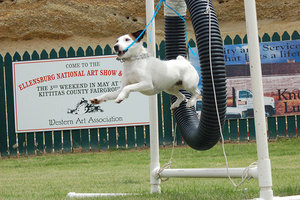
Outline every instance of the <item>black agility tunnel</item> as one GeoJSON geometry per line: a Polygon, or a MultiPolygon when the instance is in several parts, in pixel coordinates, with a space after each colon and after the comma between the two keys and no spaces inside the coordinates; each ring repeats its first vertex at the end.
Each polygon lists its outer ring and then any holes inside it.
{"type": "MultiPolygon", "coordinates": [[[[213,147],[220,139],[220,131],[216,109],[210,68],[209,53],[209,14],[204,14],[207,10],[208,2],[205,0],[185,0],[188,10],[189,10],[197,42],[198,52],[200,61],[202,80],[202,108],[200,122],[194,109],[195,108],[186,108],[186,102],[182,103],[179,108],[174,111],[174,115],[183,138],[188,145],[194,149],[199,150],[207,150],[213,147]]],[[[218,109],[222,128],[225,120],[227,94],[226,87],[226,79],[222,40],[216,15],[210,0],[209,4],[211,15],[211,46],[212,68],[214,79],[218,109]]],[[[165,16],[165,31],[166,53],[166,60],[174,59],[179,55],[186,56],[185,23],[179,16],[165,16]]],[[[182,91],[189,99],[191,95],[185,91],[182,91]]],[[[172,103],[176,101],[176,97],[172,96],[172,103]]]]}

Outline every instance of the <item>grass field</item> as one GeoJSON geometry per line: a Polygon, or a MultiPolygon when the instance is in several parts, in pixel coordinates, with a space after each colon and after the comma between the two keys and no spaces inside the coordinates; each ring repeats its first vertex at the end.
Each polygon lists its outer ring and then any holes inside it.
{"type": "MultiPolygon", "coordinates": [[[[161,184],[162,194],[158,195],[150,195],[149,172],[149,149],[143,150],[120,150],[95,153],[66,154],[51,155],[21,158],[17,159],[13,158],[0,160],[0,199],[31,199],[70,199],[66,197],[68,192],[92,192],[97,193],[101,192],[106,193],[112,192],[133,193],[138,193],[142,195],[133,196],[106,198],[111,199],[193,199],[213,200],[248,199],[259,197],[258,181],[254,179],[245,182],[246,191],[244,195],[242,188],[234,188],[228,179],[191,179],[184,178],[178,179],[171,179],[161,184]]],[[[293,195],[300,194],[300,139],[291,139],[289,140],[280,140],[269,144],[269,148],[272,165],[273,185],[274,195],[279,196],[293,195]]],[[[187,147],[175,147],[174,157],[172,168],[226,167],[220,143],[210,150],[202,152],[193,150],[187,147]]],[[[230,167],[245,167],[256,160],[256,143],[243,143],[241,144],[226,144],[226,149],[230,167]]],[[[165,164],[168,160],[171,152],[171,148],[162,148],[160,152],[160,157],[161,165],[165,164]]],[[[237,183],[241,179],[235,179],[237,183]]]]}

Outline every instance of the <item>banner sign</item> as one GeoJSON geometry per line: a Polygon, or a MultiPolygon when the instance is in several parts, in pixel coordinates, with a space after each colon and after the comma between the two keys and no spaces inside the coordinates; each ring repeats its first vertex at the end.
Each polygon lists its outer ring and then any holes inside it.
{"type": "MultiPolygon", "coordinates": [[[[296,62],[300,62],[300,40],[291,40],[293,41],[288,41],[268,42],[260,43],[260,48],[261,62],[262,64],[267,63],[277,63],[296,62]]],[[[249,62],[248,44],[238,44],[234,45],[224,45],[223,49],[225,65],[238,65],[250,63],[249,62]]],[[[194,55],[189,52],[190,60],[194,66],[199,66],[199,58],[197,53],[194,55]]],[[[197,52],[197,48],[192,48],[193,52],[197,52]]]]}
{"type": "Polygon", "coordinates": [[[138,93],[132,93],[129,98],[118,104],[113,101],[106,102],[96,105],[90,104],[89,99],[108,92],[113,92],[120,89],[123,70],[123,66],[120,62],[116,60],[116,56],[105,56],[59,59],[18,62],[13,63],[14,94],[15,122],[16,132],[30,132],[86,128],[142,125],[149,124],[149,102],[148,97],[138,93]]]}
{"type": "MultiPolygon", "coordinates": [[[[300,40],[295,40],[291,41],[265,42],[260,43],[260,54],[262,66],[265,108],[266,116],[281,115],[291,115],[300,114],[300,44],[300,40]]],[[[253,117],[253,96],[251,90],[251,83],[249,63],[248,44],[238,44],[236,45],[224,45],[224,58],[226,67],[227,85],[227,118],[242,118],[253,117]]],[[[190,60],[198,72],[201,78],[199,59],[197,54],[197,57],[190,53],[190,60]]],[[[202,84],[200,80],[198,87],[201,89],[202,84]]],[[[193,48],[193,51],[197,52],[197,48],[193,48]]]]}
{"type": "MultiPolygon", "coordinates": [[[[267,63],[286,63],[288,59],[291,62],[300,62],[300,41],[288,41],[268,42],[260,43],[260,50],[261,62],[262,64],[267,63]]],[[[249,63],[249,59],[248,46],[247,44],[240,44],[236,45],[224,45],[224,53],[225,65],[229,65],[244,64],[249,63]]]]}

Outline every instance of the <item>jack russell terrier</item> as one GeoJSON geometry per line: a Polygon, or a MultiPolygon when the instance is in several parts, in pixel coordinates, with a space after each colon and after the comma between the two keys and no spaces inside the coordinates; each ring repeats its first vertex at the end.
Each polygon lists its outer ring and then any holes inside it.
{"type": "Polygon", "coordinates": [[[197,72],[190,62],[180,55],[175,60],[162,61],[154,57],[150,57],[146,50],[143,46],[141,40],[143,38],[144,34],[125,52],[126,48],[142,33],[142,30],[133,33],[124,35],[118,38],[116,43],[114,46],[114,50],[117,55],[117,59],[123,62],[124,68],[122,79],[122,85],[120,89],[114,92],[104,94],[100,96],[90,99],[91,103],[98,104],[110,100],[115,100],[116,103],[121,103],[124,99],[128,97],[131,92],[139,92],[145,95],[154,95],[162,91],[166,92],[177,97],[177,99],[171,106],[171,110],[175,110],[183,101],[187,101],[186,107],[190,107],[194,105],[200,92],[198,88],[199,77],[197,72]],[[188,101],[185,96],[178,90],[183,89],[193,94],[188,101]]]}

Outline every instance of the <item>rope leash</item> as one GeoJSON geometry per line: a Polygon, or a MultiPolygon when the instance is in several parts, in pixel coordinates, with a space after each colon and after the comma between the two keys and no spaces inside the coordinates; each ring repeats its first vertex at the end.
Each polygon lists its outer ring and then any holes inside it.
{"type": "Polygon", "coordinates": [[[195,52],[193,51],[188,41],[187,34],[187,25],[186,21],[177,11],[167,4],[165,0],[163,0],[165,5],[166,6],[170,9],[184,21],[185,25],[185,33],[186,39],[188,46],[188,47],[191,51],[194,56],[196,56],[195,52]]]}
{"type": "Polygon", "coordinates": [[[154,19],[156,16],[158,12],[161,7],[161,3],[166,0],[160,0],[156,6],[155,9],[154,14],[151,19],[149,23],[147,24],[145,28],[135,40],[124,50],[126,52],[130,47],[134,45],[145,32],[148,27],[152,24],[154,19]]]}
{"type": "Polygon", "coordinates": [[[171,166],[174,153],[175,146],[176,136],[177,123],[175,121],[175,130],[174,134],[173,141],[172,149],[169,161],[160,168],[157,173],[158,178],[163,182],[167,181],[168,180],[170,179],[168,178],[164,179],[161,177],[161,173],[164,171],[162,170],[169,169],[171,166]]]}
{"type": "MultiPolygon", "coordinates": [[[[187,31],[187,24],[185,19],[174,9],[166,3],[166,0],[160,0],[156,6],[155,9],[154,13],[150,21],[146,26],[145,28],[137,38],[124,50],[125,52],[128,51],[129,48],[134,45],[145,32],[147,28],[151,25],[150,33],[152,32],[153,22],[157,14],[161,7],[161,3],[164,2],[164,5],[168,7],[170,9],[177,15],[179,16],[179,18],[183,20],[185,24],[185,33],[186,39],[188,46],[188,47],[191,51],[194,56],[196,56],[195,52],[192,49],[189,43],[188,44],[187,31]]],[[[151,37],[149,36],[150,41],[151,41],[151,37]]]]}
{"type": "Polygon", "coordinates": [[[223,135],[223,132],[221,124],[218,106],[217,101],[215,86],[213,73],[212,64],[212,59],[211,52],[212,54],[211,35],[211,10],[209,2],[209,0],[207,0],[207,5],[206,10],[204,13],[204,14],[208,14],[209,18],[209,54],[210,70],[212,81],[213,90],[214,94],[214,99],[216,108],[216,112],[218,120],[219,129],[221,136],[222,146],[222,150],[224,155],[226,166],[227,174],[228,178],[234,187],[238,187],[241,185],[243,186],[242,190],[246,200],[246,194],[245,192],[246,188],[244,187],[244,183],[247,179],[249,180],[253,177],[249,176],[249,172],[250,168],[255,167],[257,167],[257,162],[255,162],[251,163],[248,167],[246,167],[242,174],[242,179],[240,183],[236,184],[231,177],[229,171],[229,165],[225,149],[225,143],[223,135]]]}

